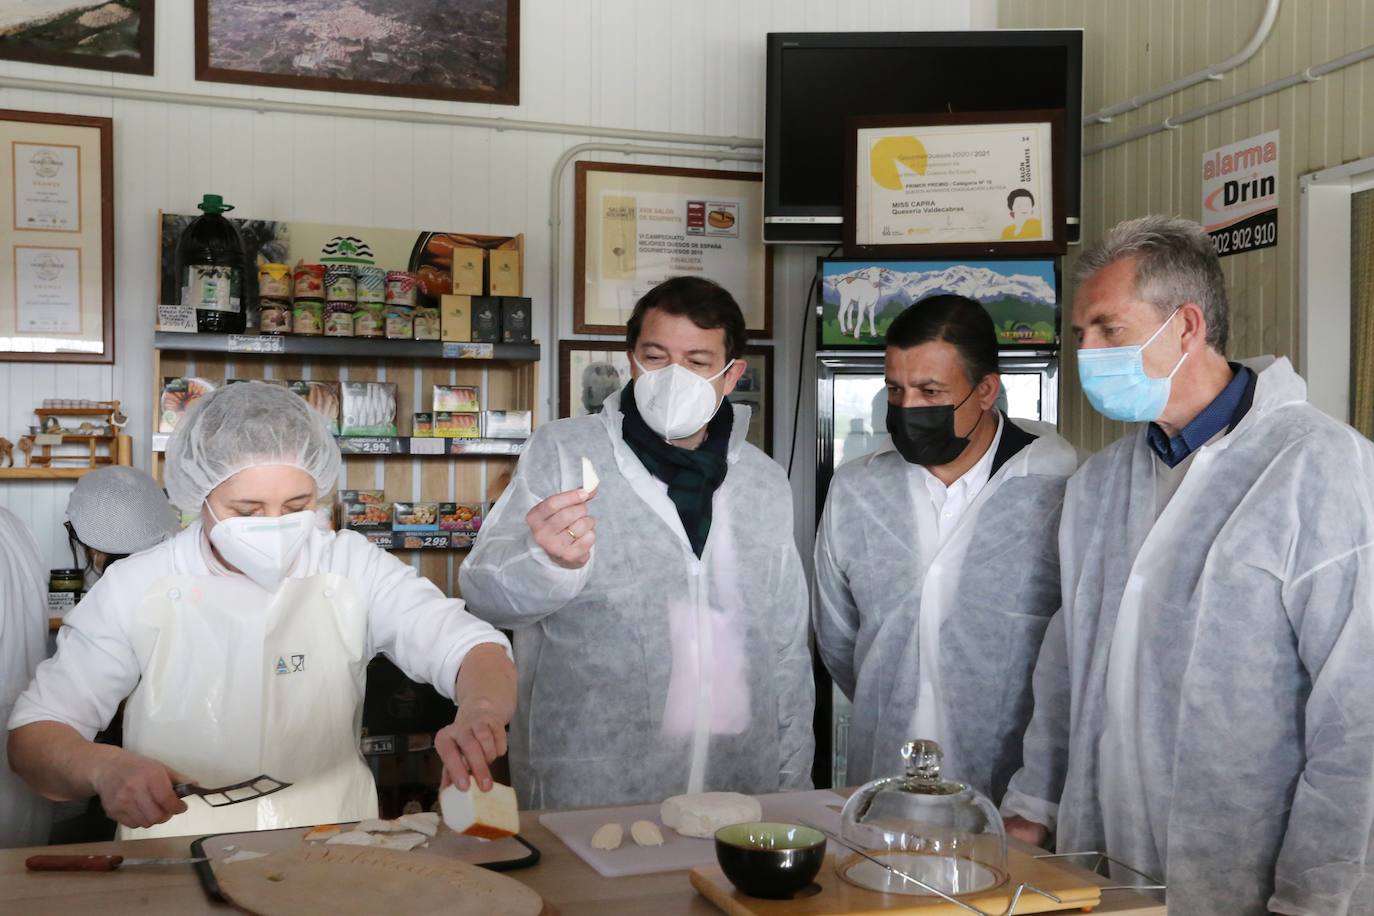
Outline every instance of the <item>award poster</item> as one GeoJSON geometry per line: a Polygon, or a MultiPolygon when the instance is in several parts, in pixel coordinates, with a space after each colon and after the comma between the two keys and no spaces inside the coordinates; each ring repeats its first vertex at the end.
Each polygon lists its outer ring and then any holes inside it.
{"type": "Polygon", "coordinates": [[[914,123],[916,116],[851,119],[852,219],[845,223],[850,247],[870,252],[943,248],[974,245],[984,251],[1026,254],[1058,251],[1056,240],[1063,238],[1061,213],[1054,179],[1057,126],[1053,118],[1025,112],[1014,115],[966,115],[957,123],[914,123]]]}
{"type": "Polygon", "coordinates": [[[715,281],[731,292],[743,311],[750,337],[771,335],[769,253],[761,241],[762,187],[759,173],[718,171],[590,163],[577,163],[574,328],[577,333],[622,333],[638,299],[664,279],[690,274],[715,281]]]}

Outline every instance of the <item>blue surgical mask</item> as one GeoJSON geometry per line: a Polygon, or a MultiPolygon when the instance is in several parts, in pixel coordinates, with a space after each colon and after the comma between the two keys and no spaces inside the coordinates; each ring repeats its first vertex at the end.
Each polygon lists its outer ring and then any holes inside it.
{"type": "Polygon", "coordinates": [[[1143,365],[1143,351],[1170,323],[1178,312],[1177,308],[1152,336],[1140,345],[1107,348],[1079,349],[1077,355],[1079,378],[1083,391],[1094,408],[1108,418],[1128,422],[1150,422],[1158,419],[1168,402],[1172,379],[1188,355],[1184,353],[1167,377],[1154,378],[1147,375],[1143,365]]]}

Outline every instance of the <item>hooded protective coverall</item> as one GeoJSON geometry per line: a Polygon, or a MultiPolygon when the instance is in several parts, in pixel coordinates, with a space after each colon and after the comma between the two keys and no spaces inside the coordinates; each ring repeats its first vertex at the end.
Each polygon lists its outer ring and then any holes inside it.
{"type": "Polygon", "coordinates": [[[945,770],[997,799],[1021,762],[1021,738],[1031,714],[1031,674],[1045,629],[1059,605],[1059,570],[1056,537],[1065,483],[1077,466],[1076,452],[1046,424],[1004,418],[1003,449],[1013,442],[1025,445],[999,465],[943,545],[938,536],[936,515],[917,467],[905,461],[888,440],[877,451],[840,466],[831,484],[816,547],[817,604],[814,611],[817,645],[826,666],[854,706],[849,732],[848,781],[855,785],[896,771],[903,742],[917,737],[939,740],[945,752],[945,770]],[[940,734],[912,734],[923,679],[931,681],[936,709],[928,711],[940,734]]]}
{"type": "Polygon", "coordinates": [[[1170,916],[1283,913],[1329,916],[1374,912],[1374,885],[1366,868],[1374,813],[1374,573],[1374,450],[1367,439],[1305,403],[1306,387],[1286,359],[1249,362],[1258,375],[1252,406],[1234,430],[1199,450],[1177,492],[1155,520],[1154,458],[1143,428],[1089,459],[1067,487],[1060,538],[1063,606],[1048,630],[1034,677],[1035,712],[1024,743],[1024,767],[1012,781],[1002,811],[1054,825],[1060,852],[1097,850],[1167,880],[1170,916]]]}
{"type": "Polygon", "coordinates": [[[807,640],[808,594],[794,539],[790,487],[780,468],[746,440],[749,408],[736,405],[725,480],[714,493],[711,529],[700,560],[695,555],[664,484],[652,477],[622,438],[618,391],[598,415],[556,421],[537,429],[522,456],[514,478],[484,524],[475,549],[461,569],[461,590],[472,614],[513,632],[520,698],[510,737],[512,776],[523,808],[611,805],[655,801],[687,791],[722,790],[757,793],[810,787],[814,688],[807,640]],[[576,570],[559,567],[534,541],[524,517],[536,502],[582,485],[581,459],[589,458],[601,480],[588,509],[596,521],[596,542],[589,564],[576,570]]]}

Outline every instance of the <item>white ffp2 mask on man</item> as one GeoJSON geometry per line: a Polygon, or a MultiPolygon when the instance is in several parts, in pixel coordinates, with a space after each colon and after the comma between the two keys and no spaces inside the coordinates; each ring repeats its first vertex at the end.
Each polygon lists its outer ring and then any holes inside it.
{"type": "Polygon", "coordinates": [[[649,427],[667,440],[681,439],[696,433],[710,421],[719,407],[721,401],[711,383],[729,370],[735,360],[730,360],[722,370],[707,379],[676,363],[649,371],[632,355],[642,374],[634,381],[634,399],[640,415],[649,427]]]}

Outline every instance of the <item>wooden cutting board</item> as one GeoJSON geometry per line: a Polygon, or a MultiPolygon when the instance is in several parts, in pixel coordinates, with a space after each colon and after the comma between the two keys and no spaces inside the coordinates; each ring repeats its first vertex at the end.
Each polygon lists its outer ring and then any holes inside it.
{"type": "Polygon", "coordinates": [[[414,851],[406,852],[358,847],[324,846],[294,849],[220,866],[215,869],[221,890],[234,905],[261,916],[299,916],[303,913],[328,913],[332,916],[349,916],[403,911],[409,916],[550,916],[539,894],[508,877],[467,863],[414,851]]]}
{"type": "MultiPolygon", "coordinates": [[[[696,890],[730,916],[890,916],[894,914],[912,914],[916,916],[969,916],[968,911],[940,899],[880,893],[861,888],[841,879],[834,869],[834,856],[827,856],[811,892],[805,890],[792,900],[765,900],[746,896],[735,889],[718,865],[700,866],[691,870],[690,880],[696,890]]],[[[1021,896],[1015,915],[1068,910],[1091,910],[1101,902],[1101,891],[1088,872],[1031,856],[1016,850],[1008,850],[1008,868],[1012,877],[1006,886],[986,894],[964,898],[968,903],[992,914],[1005,910],[1018,883],[1026,882],[1049,891],[1064,900],[1061,904],[1028,891],[1021,896]]]]}

